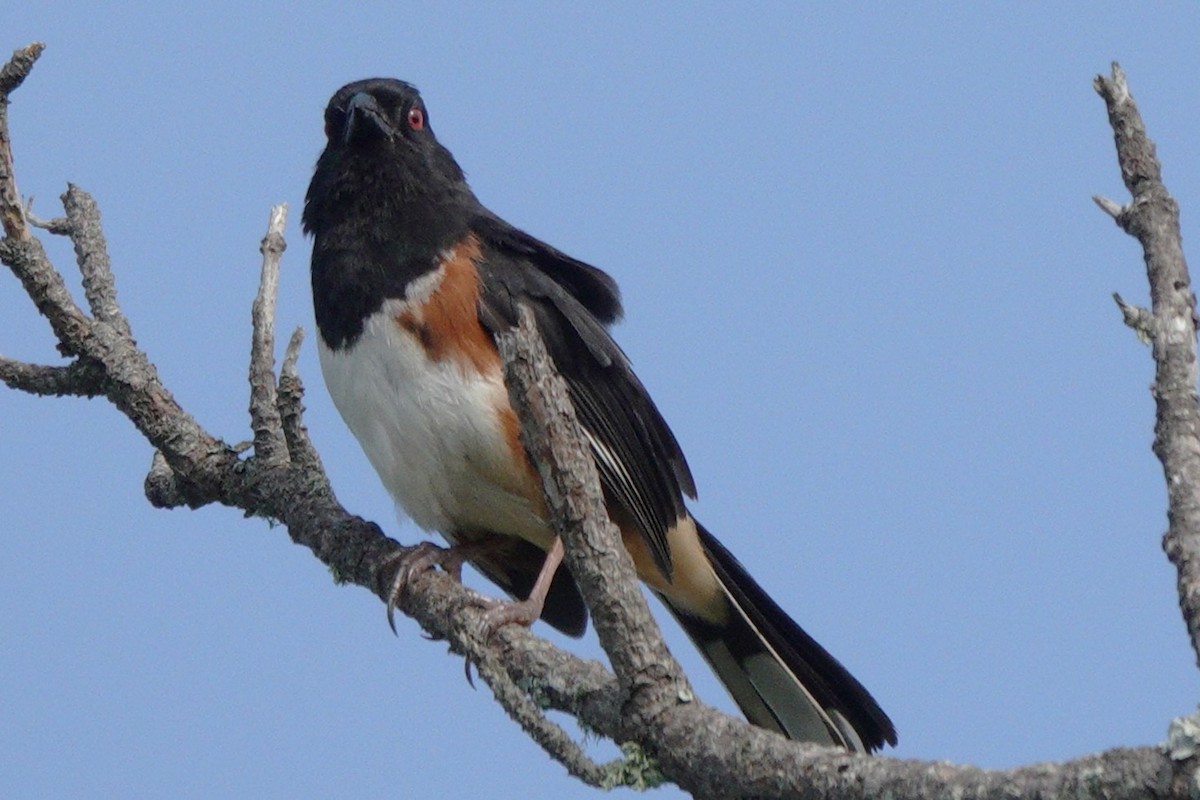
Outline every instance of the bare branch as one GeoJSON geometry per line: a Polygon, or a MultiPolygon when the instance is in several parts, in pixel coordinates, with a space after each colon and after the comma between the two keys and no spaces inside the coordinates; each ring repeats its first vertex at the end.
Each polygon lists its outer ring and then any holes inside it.
{"type": "Polygon", "coordinates": [[[1152,337],[1152,325],[1153,317],[1150,311],[1142,307],[1129,304],[1115,291],[1112,296],[1122,314],[1124,323],[1135,331],[1138,339],[1144,344],[1149,344],[1152,337]]]}
{"type": "Polygon", "coordinates": [[[302,327],[297,327],[292,333],[285,351],[285,356],[280,369],[280,382],[291,379],[299,379],[297,365],[301,347],[304,337],[304,331],[302,327]]]}
{"type": "Polygon", "coordinates": [[[287,246],[283,236],[287,215],[287,204],[280,204],[272,207],[267,232],[261,243],[262,265],[259,289],[252,310],[252,338],[249,374],[250,390],[250,413],[256,455],[266,462],[274,463],[286,457],[286,443],[281,426],[280,412],[277,401],[274,368],[274,342],[276,301],[281,257],[287,246]]]}
{"type": "MultiPolygon", "coordinates": [[[[59,350],[65,355],[78,355],[82,352],[76,345],[89,323],[83,312],[75,303],[62,278],[50,264],[40,241],[36,239],[19,239],[8,237],[0,241],[0,261],[9,266],[35,304],[41,314],[46,317],[59,341],[59,350]]],[[[4,193],[0,184],[0,196],[4,193]]]]}
{"type": "MultiPolygon", "coordinates": [[[[500,337],[499,346],[504,362],[510,398],[521,422],[522,442],[539,470],[554,529],[564,540],[567,564],[591,612],[598,637],[610,659],[625,697],[624,710],[628,725],[651,727],[664,708],[695,698],[682,670],[668,651],[637,583],[632,561],[606,511],[599,478],[563,381],[556,373],[528,308],[519,308],[519,328],[500,337]]],[[[574,774],[579,774],[574,750],[551,750],[562,741],[556,734],[547,741],[537,727],[530,734],[574,774]]],[[[593,783],[604,778],[598,767],[591,765],[581,777],[593,783]]]]}
{"type": "Polygon", "coordinates": [[[596,618],[597,632],[618,673],[620,708],[616,717],[593,718],[586,710],[575,710],[581,721],[617,741],[641,742],[666,777],[700,796],[794,797],[803,793],[832,797],[925,797],[952,794],[965,797],[1053,796],[1083,786],[1142,790],[1158,781],[1160,791],[1169,792],[1169,776],[1162,753],[1116,751],[1084,761],[1004,772],[988,772],[970,767],[897,761],[795,743],[730,718],[692,699],[683,675],[673,676],[674,662],[659,654],[642,660],[641,651],[662,645],[641,597],[627,598],[621,593],[633,588],[632,566],[606,516],[594,468],[578,430],[565,388],[554,371],[527,310],[522,311],[520,328],[500,340],[511,400],[522,419],[523,441],[541,475],[555,530],[565,539],[570,569],[596,618]],[[656,702],[638,704],[638,692],[649,694],[656,702]],[[679,687],[674,697],[663,688],[679,687]]]}
{"type": "Polygon", "coordinates": [[[19,87],[31,72],[36,61],[45,48],[45,44],[41,42],[33,42],[25,47],[15,50],[9,62],[0,69],[0,100],[6,101],[9,95],[19,87]]]}
{"type": "MultiPolygon", "coordinates": [[[[214,460],[228,467],[237,457],[226,445],[203,430],[188,413],[181,408],[162,384],[153,365],[128,334],[103,321],[90,319],[75,303],[61,276],[48,259],[40,241],[34,238],[23,240],[7,237],[0,241],[0,260],[12,269],[39,310],[48,320],[59,341],[59,351],[88,360],[102,370],[104,393],[164,455],[173,467],[191,460],[214,460]]],[[[200,494],[211,497],[215,487],[209,486],[200,494]]],[[[198,494],[191,499],[199,503],[203,498],[198,494]]],[[[0,184],[0,196],[5,192],[0,184]]]]}
{"type": "Polygon", "coordinates": [[[642,715],[651,723],[664,708],[695,698],[682,670],[667,649],[638,585],[633,563],[607,513],[596,468],[578,423],[565,384],[556,373],[528,308],[520,307],[518,329],[498,338],[510,399],[521,421],[522,442],[540,474],[554,529],[565,540],[567,564],[591,612],[598,636],[630,701],[627,713],[642,715]]]}
{"type": "Polygon", "coordinates": [[[26,207],[26,218],[30,226],[44,230],[54,235],[65,236],[69,236],[70,232],[70,225],[66,217],[56,217],[48,219],[43,219],[39,217],[32,212],[32,200],[26,207]]]}
{"type": "Polygon", "coordinates": [[[1127,208],[1106,197],[1098,195],[1094,195],[1092,199],[1100,209],[1112,217],[1117,224],[1121,224],[1121,218],[1127,208]]]}
{"type": "Polygon", "coordinates": [[[303,400],[304,388],[297,367],[300,350],[304,337],[304,330],[298,326],[291,335],[280,370],[277,388],[277,403],[282,432],[290,459],[297,468],[309,470],[323,474],[323,467],[303,423],[303,400]]]}
{"type": "Polygon", "coordinates": [[[523,730],[556,761],[564,765],[568,772],[591,786],[600,787],[605,785],[606,775],[605,770],[588,757],[581,747],[575,743],[563,728],[549,720],[535,702],[530,692],[520,688],[493,652],[485,651],[483,659],[477,663],[480,674],[492,690],[495,697],[511,718],[520,725],[523,730]]]}
{"type": "Polygon", "coordinates": [[[69,183],[67,192],[61,197],[66,214],[66,230],[72,241],[76,255],[76,261],[82,275],[85,296],[94,319],[111,324],[118,334],[129,336],[131,332],[128,322],[117,303],[115,281],[112,273],[105,237],[101,226],[99,210],[93,198],[86,192],[69,183]]]}
{"type": "Polygon", "coordinates": [[[67,366],[55,366],[31,364],[0,356],[0,380],[13,389],[39,395],[93,397],[104,393],[103,384],[104,372],[94,362],[78,360],[67,366]]]}
{"type": "Polygon", "coordinates": [[[1153,391],[1157,408],[1153,450],[1163,465],[1168,493],[1168,529],[1162,545],[1176,569],[1180,603],[1194,651],[1200,664],[1200,437],[1200,407],[1197,403],[1196,304],[1181,241],[1178,206],[1162,182],[1161,167],[1121,68],[1114,62],[1111,77],[1097,76],[1093,85],[1105,101],[1114,135],[1122,178],[1133,200],[1117,217],[1119,225],[1142,244],[1151,297],[1151,318],[1138,318],[1151,341],[1155,368],[1153,391]]]}
{"type": "Polygon", "coordinates": [[[45,47],[44,43],[36,42],[14,52],[9,62],[0,69],[0,222],[7,237],[19,241],[30,239],[30,234],[19,192],[16,185],[11,144],[7,119],[9,95],[22,84],[45,47]]]}

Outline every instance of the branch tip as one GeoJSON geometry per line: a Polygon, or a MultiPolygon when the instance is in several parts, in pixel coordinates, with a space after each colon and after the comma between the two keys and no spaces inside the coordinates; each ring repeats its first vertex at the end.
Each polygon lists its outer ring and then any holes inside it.
{"type": "Polygon", "coordinates": [[[1153,315],[1148,309],[1129,304],[1115,291],[1112,296],[1122,314],[1124,323],[1135,332],[1138,339],[1144,344],[1150,344],[1153,334],[1153,315]]]}
{"type": "Polygon", "coordinates": [[[104,372],[95,362],[78,359],[66,366],[57,366],[33,364],[0,356],[0,381],[15,390],[42,396],[74,396],[91,398],[104,394],[104,372]]]}
{"type": "MultiPolygon", "coordinates": [[[[488,684],[497,700],[512,719],[552,758],[561,764],[573,775],[589,785],[598,788],[603,787],[610,779],[608,771],[593,761],[562,727],[549,719],[533,698],[533,694],[517,685],[503,665],[490,650],[480,647],[475,665],[480,675],[488,684]]],[[[467,662],[468,676],[472,661],[469,657],[467,662]]]]}
{"type": "Polygon", "coordinates": [[[1121,224],[1126,207],[1106,197],[1099,195],[1095,195],[1091,198],[1099,208],[1111,217],[1119,224],[1121,224]]]}
{"type": "Polygon", "coordinates": [[[1107,77],[1101,74],[1096,75],[1093,81],[1093,88],[1109,102],[1113,105],[1123,105],[1131,99],[1126,74],[1118,62],[1114,61],[1111,64],[1111,74],[1107,77]]]}
{"type": "Polygon", "coordinates": [[[15,50],[11,58],[0,70],[0,101],[6,100],[8,96],[20,86],[30,73],[34,64],[45,49],[45,43],[36,41],[26,46],[15,50]]]}
{"type": "Polygon", "coordinates": [[[68,236],[70,232],[70,228],[68,220],[64,217],[56,217],[48,219],[44,219],[35,215],[29,207],[27,207],[25,216],[30,225],[45,231],[53,235],[64,236],[68,236]]]}
{"type": "Polygon", "coordinates": [[[282,364],[280,372],[281,379],[285,377],[298,377],[297,364],[303,342],[305,337],[305,333],[303,327],[297,326],[292,333],[285,351],[285,355],[282,364]]]}
{"type": "Polygon", "coordinates": [[[252,336],[249,374],[250,390],[250,413],[256,456],[266,462],[275,463],[286,457],[287,444],[281,419],[274,366],[275,319],[280,263],[286,244],[283,234],[287,216],[287,204],[278,204],[271,208],[267,231],[260,245],[262,260],[259,289],[252,307],[252,336]]]}
{"type": "Polygon", "coordinates": [[[1174,761],[1184,761],[1191,758],[1200,753],[1200,710],[1190,715],[1173,719],[1168,728],[1168,736],[1166,745],[1170,758],[1174,761]]]}
{"type": "Polygon", "coordinates": [[[260,252],[265,256],[270,252],[281,254],[286,248],[286,242],[283,237],[283,232],[286,225],[288,206],[286,202],[273,206],[270,211],[267,231],[260,245],[260,252]]]}
{"type": "Polygon", "coordinates": [[[132,338],[131,328],[117,301],[116,287],[98,205],[89,193],[74,184],[69,183],[68,188],[61,198],[66,215],[65,232],[72,241],[88,307],[95,319],[111,324],[125,337],[132,338]]]}
{"type": "Polygon", "coordinates": [[[12,58],[0,70],[0,224],[3,228],[5,236],[18,241],[28,241],[31,237],[24,207],[16,184],[8,120],[8,96],[23,83],[45,46],[38,41],[14,52],[12,58]]]}

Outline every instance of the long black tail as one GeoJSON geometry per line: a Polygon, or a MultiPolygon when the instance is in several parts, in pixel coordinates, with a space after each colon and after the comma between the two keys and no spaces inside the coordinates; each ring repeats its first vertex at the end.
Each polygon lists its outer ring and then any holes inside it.
{"type": "Polygon", "coordinates": [[[718,626],[671,607],[675,616],[707,660],[750,722],[794,739],[841,746],[866,753],[898,741],[893,723],[865,688],[847,670],[772,600],[738,561],[713,535],[697,523],[697,529],[703,546],[725,590],[731,609],[727,622],[718,626]]]}

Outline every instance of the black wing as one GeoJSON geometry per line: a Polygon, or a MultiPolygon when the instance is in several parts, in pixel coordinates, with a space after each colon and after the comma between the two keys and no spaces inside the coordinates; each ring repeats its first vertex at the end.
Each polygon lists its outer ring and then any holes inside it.
{"type": "Polygon", "coordinates": [[[581,424],[588,435],[607,500],[635,522],[646,538],[658,566],[669,579],[673,573],[666,533],[685,512],[683,495],[695,496],[694,482],[678,442],[604,324],[620,315],[620,303],[615,283],[606,273],[576,260],[487,213],[473,227],[483,246],[480,320],[493,335],[516,325],[518,302],[530,306],[553,361],[566,382],[581,424]]]}
{"type": "Polygon", "coordinates": [[[600,322],[607,324],[617,321],[623,313],[618,286],[613,278],[603,271],[572,257],[512,226],[482,207],[472,227],[480,238],[508,256],[526,262],[552,279],[600,322]]]}

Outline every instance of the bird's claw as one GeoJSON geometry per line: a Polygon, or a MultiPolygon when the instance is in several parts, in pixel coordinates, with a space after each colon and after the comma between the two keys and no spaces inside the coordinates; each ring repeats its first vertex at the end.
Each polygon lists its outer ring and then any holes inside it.
{"type": "MultiPolygon", "coordinates": [[[[386,595],[386,615],[389,626],[393,633],[398,635],[395,620],[395,611],[405,595],[411,582],[419,575],[436,567],[440,567],[457,580],[461,581],[463,557],[455,547],[445,548],[424,540],[415,546],[396,555],[390,561],[396,564],[396,571],[386,595]]],[[[392,565],[389,563],[384,565],[383,570],[392,565]]]]}

